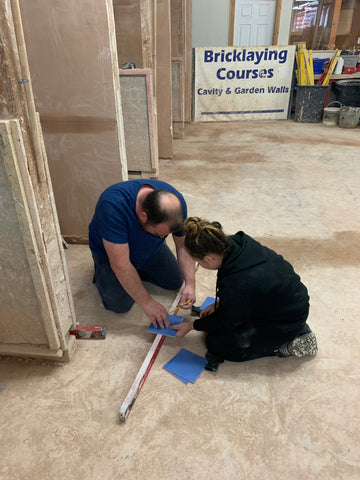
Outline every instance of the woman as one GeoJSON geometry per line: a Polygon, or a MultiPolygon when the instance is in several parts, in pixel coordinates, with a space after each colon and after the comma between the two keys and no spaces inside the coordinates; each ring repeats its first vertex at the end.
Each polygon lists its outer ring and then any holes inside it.
{"type": "Polygon", "coordinates": [[[309,311],[309,298],[307,289],[290,264],[280,255],[251,238],[243,232],[239,232],[234,235],[226,236],[218,222],[209,222],[196,217],[190,217],[185,222],[183,228],[186,234],[185,246],[189,254],[204,268],[217,271],[216,302],[201,312],[200,318],[191,323],[184,322],[171,328],[178,330],[176,336],[182,337],[193,329],[207,332],[206,343],[208,349],[206,369],[216,371],[219,364],[226,360],[241,362],[267,356],[296,356],[315,355],[317,351],[316,337],[306,323],[309,311]]]}

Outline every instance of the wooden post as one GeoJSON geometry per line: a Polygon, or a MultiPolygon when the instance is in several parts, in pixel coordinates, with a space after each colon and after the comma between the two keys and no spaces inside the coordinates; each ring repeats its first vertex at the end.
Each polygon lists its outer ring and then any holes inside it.
{"type": "Polygon", "coordinates": [[[336,33],[337,31],[339,20],[342,2],[342,0],[335,0],[335,2],[332,19],[331,23],[331,27],[328,44],[328,48],[331,49],[335,48],[336,33]]]}

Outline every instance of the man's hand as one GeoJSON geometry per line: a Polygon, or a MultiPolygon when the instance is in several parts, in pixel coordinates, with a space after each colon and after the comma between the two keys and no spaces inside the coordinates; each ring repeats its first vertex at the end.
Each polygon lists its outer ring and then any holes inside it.
{"type": "Polygon", "coordinates": [[[182,323],[175,325],[174,325],[169,328],[176,330],[177,330],[176,337],[180,337],[178,338],[184,337],[187,333],[193,329],[193,322],[182,322],[182,323]]]}
{"type": "Polygon", "coordinates": [[[185,284],[184,290],[183,288],[181,299],[180,297],[179,305],[181,305],[181,308],[186,309],[191,309],[191,308],[194,304],[196,300],[195,295],[195,289],[190,286],[186,286],[185,284]]]}
{"type": "Polygon", "coordinates": [[[183,307],[190,310],[196,299],[195,292],[195,262],[190,256],[187,252],[184,245],[185,240],[185,236],[179,237],[173,234],[173,239],[175,244],[178,263],[179,267],[184,279],[185,284],[179,304],[184,305],[188,300],[192,300],[188,304],[183,307]]]}
{"type": "Polygon", "coordinates": [[[150,297],[149,301],[142,307],[146,315],[150,318],[152,325],[156,328],[161,327],[159,328],[164,328],[169,326],[169,319],[167,310],[161,304],[150,297]]]}

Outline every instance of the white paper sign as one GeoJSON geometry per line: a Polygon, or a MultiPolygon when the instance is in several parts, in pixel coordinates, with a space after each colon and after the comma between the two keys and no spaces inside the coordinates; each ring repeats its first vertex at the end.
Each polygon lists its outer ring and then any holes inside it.
{"type": "Polygon", "coordinates": [[[233,47],[215,48],[207,47],[195,48],[194,116],[195,122],[278,119],[287,119],[291,90],[294,62],[295,46],[268,46],[266,47],[233,47]]]}

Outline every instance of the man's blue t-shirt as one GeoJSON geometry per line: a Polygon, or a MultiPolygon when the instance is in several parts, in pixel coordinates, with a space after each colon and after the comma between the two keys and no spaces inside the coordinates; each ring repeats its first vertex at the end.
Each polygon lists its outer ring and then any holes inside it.
{"type": "MultiPolygon", "coordinates": [[[[139,191],[143,185],[149,185],[156,190],[166,190],[171,192],[178,196],[182,204],[183,212],[183,220],[187,219],[187,206],[182,194],[170,185],[162,181],[147,179],[136,179],[115,184],[107,188],[101,195],[96,206],[94,215],[89,226],[89,246],[94,256],[101,257],[107,256],[102,239],[117,244],[129,244],[130,260],[135,267],[142,265],[151,259],[158,251],[165,238],[156,237],[143,230],[136,215],[136,199],[139,191]]],[[[184,236],[184,231],[175,232],[175,236],[184,236]]]]}

